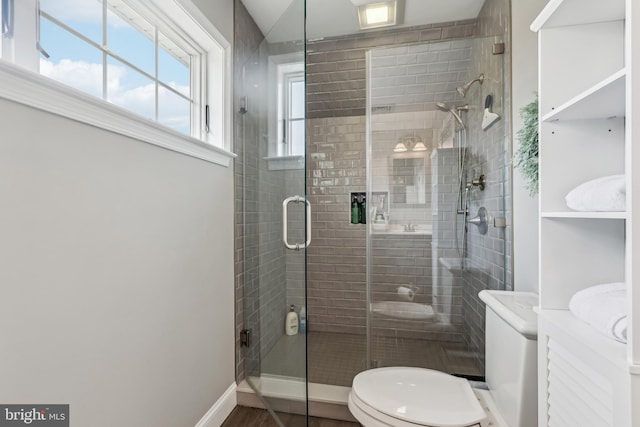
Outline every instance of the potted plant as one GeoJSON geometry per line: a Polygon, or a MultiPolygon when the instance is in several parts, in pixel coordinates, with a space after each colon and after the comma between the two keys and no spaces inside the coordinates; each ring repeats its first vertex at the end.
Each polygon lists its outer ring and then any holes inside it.
{"type": "Polygon", "coordinates": [[[516,134],[520,144],[514,155],[513,162],[514,167],[519,169],[526,182],[529,193],[532,197],[538,194],[538,113],[538,99],[536,95],[536,99],[521,109],[520,114],[524,121],[524,125],[516,134]]]}

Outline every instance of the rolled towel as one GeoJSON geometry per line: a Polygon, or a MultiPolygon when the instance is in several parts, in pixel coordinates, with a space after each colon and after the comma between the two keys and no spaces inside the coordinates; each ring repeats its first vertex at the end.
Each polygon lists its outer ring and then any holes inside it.
{"type": "Polygon", "coordinates": [[[610,283],[590,287],[575,293],[570,300],[569,307],[570,311],[577,317],[590,325],[600,332],[618,341],[625,343],[627,342],[627,322],[626,299],[626,287],[624,283],[610,283]]]}
{"type": "Polygon", "coordinates": [[[625,179],[624,175],[613,175],[603,177],[586,182],[578,186],[569,192],[565,198],[568,208],[578,211],[602,211],[609,212],[626,210],[626,196],[625,179]]]}

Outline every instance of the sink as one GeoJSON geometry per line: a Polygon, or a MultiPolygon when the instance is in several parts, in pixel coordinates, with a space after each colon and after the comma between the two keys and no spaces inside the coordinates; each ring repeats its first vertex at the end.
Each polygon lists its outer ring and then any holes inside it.
{"type": "Polygon", "coordinates": [[[432,225],[428,224],[416,225],[413,230],[409,231],[405,231],[404,225],[394,224],[382,224],[372,223],[370,229],[373,233],[378,234],[392,234],[396,235],[407,234],[432,235],[432,225]]]}
{"type": "Polygon", "coordinates": [[[377,223],[372,223],[371,226],[372,230],[375,231],[386,231],[389,229],[389,225],[384,223],[379,224],[377,223]]]}

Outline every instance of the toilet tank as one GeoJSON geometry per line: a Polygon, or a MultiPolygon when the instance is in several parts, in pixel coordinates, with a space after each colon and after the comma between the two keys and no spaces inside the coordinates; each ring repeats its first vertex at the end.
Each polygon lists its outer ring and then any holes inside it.
{"type": "Polygon", "coordinates": [[[538,303],[538,295],[534,293],[484,290],[479,293],[479,297],[486,303],[485,348],[486,382],[497,409],[506,423],[511,427],[537,427],[537,316],[533,309],[538,303]]]}

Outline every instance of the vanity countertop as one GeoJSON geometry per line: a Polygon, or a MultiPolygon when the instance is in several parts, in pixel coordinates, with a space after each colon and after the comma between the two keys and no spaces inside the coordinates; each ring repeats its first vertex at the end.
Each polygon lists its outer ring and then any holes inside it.
{"type": "Polygon", "coordinates": [[[414,231],[405,231],[405,227],[403,225],[399,225],[371,224],[370,229],[372,235],[393,235],[412,236],[416,235],[425,236],[425,235],[432,236],[432,227],[430,224],[414,225],[414,231]]]}

